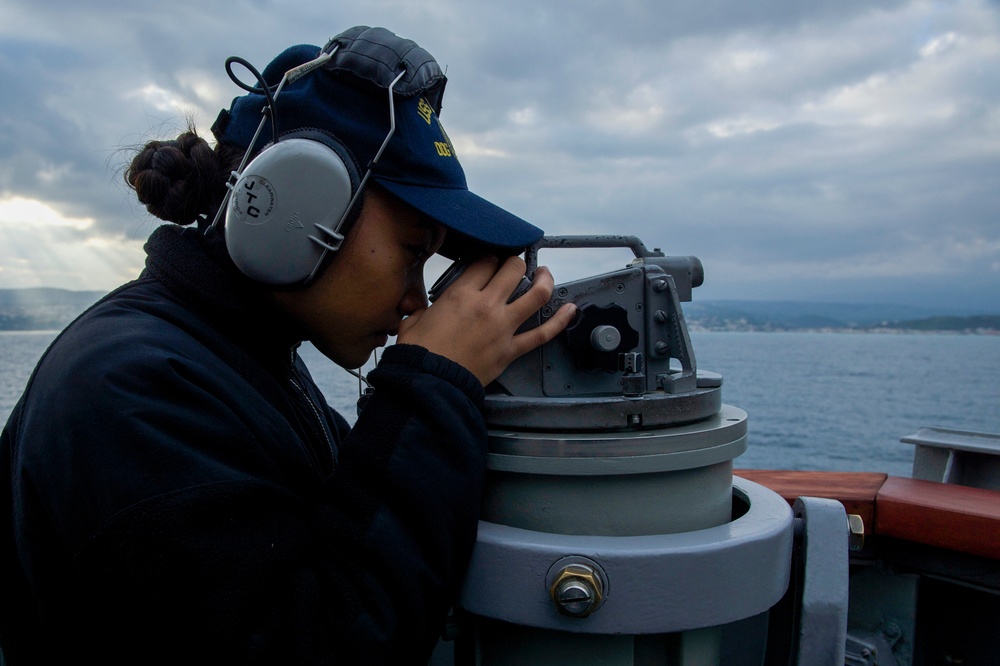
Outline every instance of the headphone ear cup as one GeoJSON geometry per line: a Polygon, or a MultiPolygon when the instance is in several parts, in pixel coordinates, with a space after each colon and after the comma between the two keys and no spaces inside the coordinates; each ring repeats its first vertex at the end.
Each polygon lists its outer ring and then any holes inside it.
{"type": "Polygon", "coordinates": [[[336,139],[319,131],[304,130],[287,135],[265,149],[247,165],[236,182],[227,205],[225,228],[226,245],[233,262],[250,279],[273,286],[286,286],[304,283],[314,272],[328,250],[319,242],[328,243],[333,241],[319,226],[334,230],[347,211],[359,183],[358,171],[350,154],[336,139]]]}

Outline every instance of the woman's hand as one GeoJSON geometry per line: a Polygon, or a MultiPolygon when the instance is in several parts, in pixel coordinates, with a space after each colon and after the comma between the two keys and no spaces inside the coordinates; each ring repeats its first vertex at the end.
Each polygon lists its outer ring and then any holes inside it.
{"type": "Polygon", "coordinates": [[[554,285],[551,273],[544,267],[537,268],[531,288],[511,303],[506,303],[524,275],[526,266],[523,260],[515,256],[502,261],[488,255],[471,264],[455,282],[445,290],[432,306],[416,311],[402,322],[396,340],[401,343],[420,345],[433,352],[457,362],[472,372],[484,386],[496,379],[513,360],[551,340],[570,323],[576,313],[576,306],[568,303],[540,326],[519,334],[514,333],[525,321],[549,301],[554,285]]]}

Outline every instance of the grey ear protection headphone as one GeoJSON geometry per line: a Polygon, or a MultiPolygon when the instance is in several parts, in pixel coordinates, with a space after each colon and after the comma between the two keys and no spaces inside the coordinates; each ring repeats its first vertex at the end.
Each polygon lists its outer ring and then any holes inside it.
{"type": "Polygon", "coordinates": [[[259,73],[243,59],[231,58],[227,63],[227,70],[238,85],[254,92],[264,91],[268,101],[263,117],[239,169],[231,174],[226,197],[211,226],[215,228],[225,210],[225,242],[231,258],[242,273],[260,283],[272,286],[304,286],[316,277],[329,254],[339,249],[352,219],[352,213],[367,181],[395,130],[394,86],[406,72],[400,72],[388,87],[390,128],[380,148],[362,176],[352,153],[336,137],[317,129],[301,129],[278,136],[247,164],[249,156],[268,118],[273,115],[274,103],[284,86],[309,73],[330,59],[338,48],[334,44],[331,50],[324,49],[317,58],[286,72],[273,95],[259,73]],[[259,81],[260,89],[251,89],[237,81],[230,69],[230,61],[237,61],[249,69],[259,81]]]}
{"type": "Polygon", "coordinates": [[[345,147],[333,137],[318,130],[300,130],[282,136],[279,141],[267,147],[242,170],[231,190],[226,210],[225,239],[232,260],[246,276],[258,282],[275,286],[305,284],[316,275],[327,253],[339,249],[356,196],[361,191],[361,180],[354,160],[345,147]]]}

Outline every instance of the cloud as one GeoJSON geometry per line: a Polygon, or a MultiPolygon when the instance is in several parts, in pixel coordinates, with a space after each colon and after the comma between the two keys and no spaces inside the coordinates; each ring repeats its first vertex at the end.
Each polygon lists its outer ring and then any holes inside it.
{"type": "MultiPolygon", "coordinates": [[[[238,91],[222,70],[226,55],[241,55],[261,68],[285,46],[303,42],[319,44],[350,24],[384,25],[428,48],[449,71],[443,118],[474,190],[555,233],[627,233],[675,254],[694,254],[704,260],[708,295],[811,298],[834,293],[854,279],[859,294],[881,280],[894,298],[925,298],[923,282],[907,297],[903,285],[930,278],[952,299],[1000,309],[1000,287],[994,267],[1000,263],[1000,201],[996,196],[1000,155],[1000,6],[980,0],[902,0],[878,3],[680,2],[641,0],[541,3],[516,0],[500,5],[433,0],[417,4],[386,0],[331,9],[328,3],[275,0],[237,1],[218,8],[183,0],[168,7],[112,0],[85,4],[10,1],[0,31],[0,73],[6,84],[0,117],[0,198],[38,200],[67,218],[94,220],[79,236],[111,244],[144,236],[154,225],[119,179],[131,145],[177,134],[191,117],[203,133],[238,91]]],[[[577,261],[552,256],[571,275],[579,265],[612,267],[621,259],[589,254],[577,261]]],[[[135,267],[106,276],[109,288],[135,267]]]]}
{"type": "Polygon", "coordinates": [[[136,278],[143,265],[143,256],[140,239],[91,234],[95,220],[64,215],[44,202],[20,197],[0,198],[0,283],[5,288],[47,286],[81,290],[107,290],[111,287],[106,278],[108,274],[127,279],[136,278]]]}
{"type": "Polygon", "coordinates": [[[6,227],[17,228],[23,228],[29,225],[37,225],[45,227],[63,227],[73,229],[77,231],[85,231],[93,226],[94,218],[75,218],[63,216],[43,202],[19,197],[13,197],[0,200],[0,223],[6,227]]]}

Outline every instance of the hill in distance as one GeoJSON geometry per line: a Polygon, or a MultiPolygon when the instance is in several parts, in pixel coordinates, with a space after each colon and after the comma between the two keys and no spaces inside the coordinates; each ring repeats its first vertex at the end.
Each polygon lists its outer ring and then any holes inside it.
{"type": "MultiPolygon", "coordinates": [[[[1000,315],[948,312],[941,308],[867,304],[823,303],[788,301],[740,301],[734,300],[700,301],[696,300],[682,305],[687,324],[694,330],[735,331],[795,331],[818,330],[843,331],[871,330],[1000,332],[1000,315]]],[[[98,291],[76,291],[53,288],[28,288],[24,289],[0,289],[0,330],[60,330],[88,307],[106,294],[98,291]]]]}
{"type": "Polygon", "coordinates": [[[687,323],[691,328],[704,330],[797,331],[813,330],[854,331],[870,330],[883,331],[972,331],[981,332],[1000,331],[1000,315],[986,315],[975,313],[942,312],[941,307],[922,307],[882,304],[821,303],[792,301],[741,301],[719,300],[686,303],[682,305],[687,323]]]}
{"type": "Polygon", "coordinates": [[[76,291],[53,288],[40,287],[19,289],[0,289],[0,330],[58,330],[63,328],[88,307],[106,294],[100,291],[76,291]]]}

